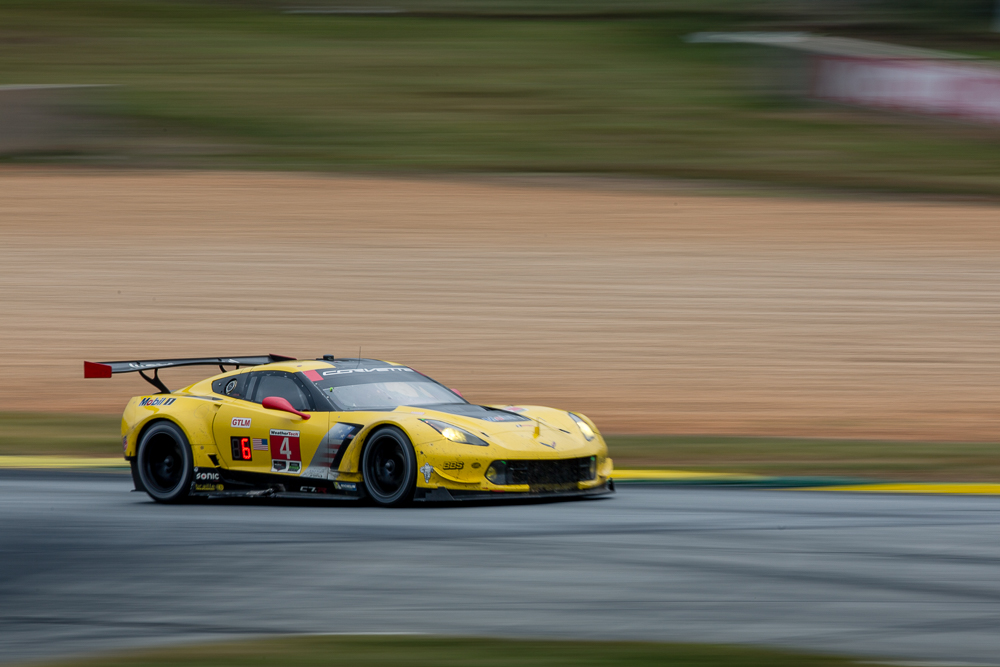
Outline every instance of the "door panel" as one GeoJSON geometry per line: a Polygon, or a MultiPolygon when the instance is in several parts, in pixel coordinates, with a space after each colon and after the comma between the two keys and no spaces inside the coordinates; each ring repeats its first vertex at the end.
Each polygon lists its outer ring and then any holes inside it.
{"type": "Polygon", "coordinates": [[[329,429],[329,412],[310,412],[310,419],[305,420],[286,412],[266,409],[255,403],[240,400],[227,402],[220,408],[214,423],[215,438],[226,467],[236,470],[261,473],[277,473],[298,476],[313,456],[329,429]]]}

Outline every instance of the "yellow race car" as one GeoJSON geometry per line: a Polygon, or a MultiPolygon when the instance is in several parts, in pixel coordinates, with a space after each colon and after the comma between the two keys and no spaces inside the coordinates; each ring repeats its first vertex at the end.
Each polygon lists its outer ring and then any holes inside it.
{"type": "Polygon", "coordinates": [[[130,399],[122,418],[123,456],[130,462],[135,486],[160,502],[178,502],[190,497],[322,496],[370,500],[385,507],[421,501],[599,495],[614,492],[613,465],[601,434],[589,419],[579,414],[538,406],[482,406],[469,403],[456,392],[407,366],[371,359],[336,359],[330,355],[311,361],[265,354],[261,356],[84,363],[85,378],[109,378],[115,373],[138,372],[160,392],[130,399]],[[159,369],[194,365],[217,365],[222,373],[171,393],[159,378],[159,369]]]}

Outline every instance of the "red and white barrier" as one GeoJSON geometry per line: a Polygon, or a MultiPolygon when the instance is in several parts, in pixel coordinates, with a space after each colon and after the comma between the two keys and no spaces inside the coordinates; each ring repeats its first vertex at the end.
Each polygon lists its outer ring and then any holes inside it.
{"type": "Polygon", "coordinates": [[[929,60],[863,58],[820,56],[816,59],[811,94],[817,98],[834,102],[908,112],[948,116],[970,120],[1000,124],[1000,68],[929,60]]]}

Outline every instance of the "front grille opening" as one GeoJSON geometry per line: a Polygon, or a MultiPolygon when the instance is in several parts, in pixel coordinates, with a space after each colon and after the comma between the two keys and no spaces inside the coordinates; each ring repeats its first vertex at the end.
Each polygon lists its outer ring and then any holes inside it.
{"type": "Polygon", "coordinates": [[[596,457],[583,457],[570,459],[539,461],[507,461],[507,484],[514,485],[526,484],[531,485],[549,485],[572,484],[582,481],[589,481],[596,478],[596,457]]]}

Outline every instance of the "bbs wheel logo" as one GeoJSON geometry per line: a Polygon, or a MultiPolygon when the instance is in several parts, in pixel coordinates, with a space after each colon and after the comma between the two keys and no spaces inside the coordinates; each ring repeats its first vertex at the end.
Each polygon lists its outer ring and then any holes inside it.
{"type": "Polygon", "coordinates": [[[442,467],[445,470],[460,470],[464,467],[464,463],[460,461],[456,461],[452,462],[445,462],[442,467]]]}
{"type": "Polygon", "coordinates": [[[220,481],[220,473],[213,471],[200,471],[195,474],[196,481],[200,483],[205,482],[216,482],[220,481]]]}

